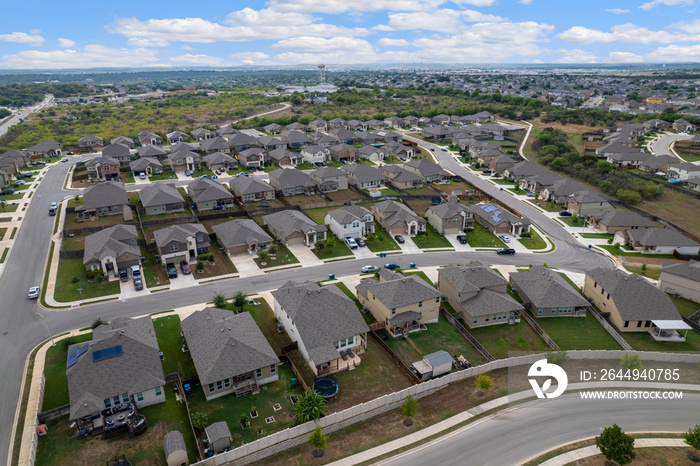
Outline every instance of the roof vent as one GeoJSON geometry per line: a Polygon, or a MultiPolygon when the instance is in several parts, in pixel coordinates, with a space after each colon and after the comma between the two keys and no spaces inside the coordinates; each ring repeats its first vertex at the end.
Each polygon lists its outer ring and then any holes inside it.
{"type": "Polygon", "coordinates": [[[225,329],[223,328],[221,328],[221,332],[224,332],[225,329]]]}
{"type": "Polygon", "coordinates": [[[311,294],[311,290],[307,290],[307,294],[311,294]]]}
{"type": "Polygon", "coordinates": [[[232,329],[229,325],[228,330],[232,330],[232,329]]]}
{"type": "Polygon", "coordinates": [[[124,328],[123,330],[122,328],[120,331],[121,334],[124,334],[125,332],[124,328]]]}

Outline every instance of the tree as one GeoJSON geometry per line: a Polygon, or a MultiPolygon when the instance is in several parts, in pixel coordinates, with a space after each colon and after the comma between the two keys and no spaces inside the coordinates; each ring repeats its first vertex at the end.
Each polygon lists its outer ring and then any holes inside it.
{"type": "Polygon", "coordinates": [[[323,456],[327,443],[328,436],[323,433],[320,424],[317,424],[315,429],[308,438],[310,446],[315,449],[313,453],[313,457],[319,457],[323,456]]]}
{"type": "Polygon", "coordinates": [[[266,262],[269,258],[269,253],[266,251],[262,249],[259,249],[257,254],[260,259],[262,262],[266,262]]]}
{"type": "Polygon", "coordinates": [[[628,464],[635,459],[634,444],[634,438],[625,434],[619,426],[615,424],[611,427],[605,428],[601,434],[595,438],[596,445],[607,460],[615,462],[621,465],[628,464]]]}
{"type": "Polygon", "coordinates": [[[698,457],[697,452],[700,448],[700,423],[691,428],[685,433],[683,435],[685,442],[697,451],[693,454],[693,457],[688,456],[692,461],[697,461],[698,457]]]}
{"type": "Polygon", "coordinates": [[[226,299],[223,293],[216,293],[213,298],[213,302],[216,308],[220,308],[221,309],[225,308],[226,303],[226,299]]]}
{"type": "Polygon", "coordinates": [[[249,424],[248,417],[245,413],[240,415],[240,424],[243,430],[245,430],[248,426],[249,424]]]}
{"type": "Polygon", "coordinates": [[[300,398],[295,407],[295,413],[298,423],[301,424],[313,420],[317,420],[324,416],[326,403],[324,398],[316,393],[312,389],[308,389],[300,398]]]}
{"type": "Polygon", "coordinates": [[[494,381],[492,377],[485,374],[482,374],[477,377],[476,381],[476,385],[479,390],[479,396],[483,396],[484,392],[492,388],[494,384],[494,381]]]}
{"type": "Polygon", "coordinates": [[[558,365],[562,365],[568,358],[566,351],[556,351],[554,352],[549,352],[547,358],[548,362],[554,364],[558,365]]]}
{"type": "Polygon", "coordinates": [[[641,196],[638,192],[628,189],[618,189],[615,195],[620,201],[631,204],[635,204],[641,202],[641,196]]]}
{"type": "Polygon", "coordinates": [[[100,325],[107,324],[108,324],[108,322],[101,318],[96,318],[98,319],[94,320],[91,326],[93,330],[100,326],[100,325]]]}
{"type": "Polygon", "coordinates": [[[637,354],[625,354],[621,359],[620,363],[625,369],[632,370],[636,369],[638,370],[642,368],[642,362],[637,354]]]}
{"type": "Polygon", "coordinates": [[[277,244],[273,243],[269,246],[268,250],[271,255],[276,255],[278,251],[279,248],[278,248],[277,244]]]}
{"type": "Polygon", "coordinates": [[[406,418],[404,421],[404,425],[409,426],[413,424],[413,420],[412,419],[416,414],[418,403],[411,395],[407,395],[409,396],[403,401],[401,405],[401,409],[403,414],[406,418]]]}
{"type": "Polygon", "coordinates": [[[196,412],[191,415],[192,424],[195,429],[199,431],[203,431],[209,425],[209,421],[208,416],[204,413],[200,412],[196,412]]]}
{"type": "Polygon", "coordinates": [[[237,291],[234,295],[233,298],[233,302],[235,306],[239,309],[242,309],[245,305],[247,301],[246,295],[241,291],[237,291]]]}

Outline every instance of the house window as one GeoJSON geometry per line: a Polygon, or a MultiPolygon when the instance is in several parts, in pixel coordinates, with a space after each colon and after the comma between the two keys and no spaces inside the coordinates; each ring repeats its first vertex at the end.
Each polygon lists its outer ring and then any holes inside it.
{"type": "Polygon", "coordinates": [[[651,326],[651,321],[646,321],[644,326],[646,327],[644,328],[647,328],[651,326]]]}
{"type": "Polygon", "coordinates": [[[608,292],[607,295],[606,299],[610,299],[610,295],[608,292]]]}
{"type": "Polygon", "coordinates": [[[555,314],[556,312],[556,308],[552,308],[551,310],[551,314],[555,314]]]}
{"type": "Polygon", "coordinates": [[[474,317],[473,322],[473,324],[477,324],[478,322],[478,318],[476,317],[474,317]]]}
{"type": "Polygon", "coordinates": [[[439,303],[440,302],[440,298],[438,296],[435,300],[436,303],[439,303]]]}
{"type": "Polygon", "coordinates": [[[140,402],[144,400],[143,393],[141,392],[137,393],[136,393],[135,397],[137,402],[140,402]]]}
{"type": "Polygon", "coordinates": [[[455,223],[458,223],[459,221],[459,217],[458,219],[457,217],[453,219],[454,224],[455,223]]]}
{"type": "Polygon", "coordinates": [[[491,317],[487,315],[485,318],[485,322],[489,322],[490,318],[491,317]]]}
{"type": "Polygon", "coordinates": [[[597,282],[594,282],[594,288],[597,288],[597,282]]]}
{"type": "Polygon", "coordinates": [[[173,252],[178,251],[179,248],[177,244],[171,244],[170,247],[170,251],[173,252]]]}
{"type": "Polygon", "coordinates": [[[543,308],[538,308],[538,315],[542,315],[543,313],[543,308]]]}
{"type": "Polygon", "coordinates": [[[108,409],[112,407],[111,399],[107,398],[109,399],[105,399],[104,402],[105,409],[108,409]]]}
{"type": "Polygon", "coordinates": [[[629,321],[625,321],[624,326],[624,328],[628,328],[629,326],[629,321]]]}
{"type": "Polygon", "coordinates": [[[161,396],[162,392],[162,387],[157,387],[156,386],[155,391],[156,396],[161,396]]]}
{"type": "Polygon", "coordinates": [[[418,307],[422,307],[423,303],[422,305],[422,301],[418,303],[418,307]]]}
{"type": "Polygon", "coordinates": [[[643,327],[642,326],[642,321],[638,321],[637,324],[637,328],[643,327]]]}
{"type": "Polygon", "coordinates": [[[202,241],[203,243],[203,239],[202,235],[197,235],[196,241],[201,243],[202,241]]]}
{"type": "Polygon", "coordinates": [[[211,382],[208,386],[208,389],[210,393],[215,391],[215,385],[212,383],[211,382]]]}
{"type": "Polygon", "coordinates": [[[270,367],[270,373],[275,373],[276,371],[276,366],[275,364],[271,364],[270,367]]]}
{"type": "Polygon", "coordinates": [[[262,369],[260,368],[256,370],[256,377],[262,377],[262,369]]]}
{"type": "Polygon", "coordinates": [[[217,390],[221,390],[223,387],[223,382],[221,381],[217,381],[216,384],[216,388],[217,390]]]}
{"type": "Polygon", "coordinates": [[[391,309],[391,314],[394,315],[396,314],[396,309],[394,308],[395,309],[391,309]]]}
{"type": "Polygon", "coordinates": [[[229,388],[231,384],[231,383],[230,379],[225,379],[224,382],[224,386],[225,388],[229,388]]]}
{"type": "Polygon", "coordinates": [[[113,400],[113,403],[116,407],[116,405],[120,405],[120,398],[119,396],[115,396],[111,399],[113,400]]]}
{"type": "Polygon", "coordinates": [[[122,403],[125,404],[129,403],[130,400],[129,397],[128,393],[124,393],[123,395],[122,393],[122,403]]]}

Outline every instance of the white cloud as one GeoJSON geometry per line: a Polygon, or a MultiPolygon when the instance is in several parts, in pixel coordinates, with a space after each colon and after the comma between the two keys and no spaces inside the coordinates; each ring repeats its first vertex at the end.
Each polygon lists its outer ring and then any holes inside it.
{"type": "Polygon", "coordinates": [[[457,32],[463,25],[460,19],[460,14],[458,11],[449,9],[441,9],[430,12],[400,13],[389,14],[389,25],[392,30],[422,30],[444,32],[457,32]]]}
{"type": "Polygon", "coordinates": [[[0,41],[8,42],[13,43],[18,43],[27,44],[31,46],[39,46],[44,45],[45,39],[37,33],[29,34],[22,32],[14,32],[7,34],[0,34],[0,41]]]}
{"type": "Polygon", "coordinates": [[[562,56],[556,61],[562,63],[595,63],[597,59],[596,55],[587,51],[579,49],[558,49],[557,53],[562,56]]]}
{"type": "Polygon", "coordinates": [[[181,47],[183,50],[190,51],[194,50],[194,47],[186,45],[182,45],[182,47],[181,47]]]}
{"type": "Polygon", "coordinates": [[[670,25],[670,28],[674,28],[679,29],[687,33],[692,34],[700,34],[700,20],[697,19],[691,22],[681,21],[670,25]]]}
{"type": "Polygon", "coordinates": [[[519,4],[520,3],[524,5],[528,5],[533,1],[531,0],[519,0],[519,4]]]}
{"type": "Polygon", "coordinates": [[[640,55],[635,54],[630,52],[611,52],[608,56],[604,61],[614,63],[639,63],[644,61],[644,58],[640,55]]]}
{"type": "Polygon", "coordinates": [[[229,55],[233,58],[238,58],[246,60],[264,60],[270,58],[269,55],[263,52],[239,52],[229,55]]]}
{"type": "Polygon", "coordinates": [[[74,47],[76,43],[73,41],[69,39],[63,38],[59,38],[58,41],[59,46],[63,48],[69,48],[74,47]]]}
{"type": "MultiPolygon", "coordinates": [[[[359,12],[372,12],[384,10],[395,11],[427,11],[435,9],[447,1],[445,0],[355,0],[351,1],[345,0],[270,0],[267,4],[270,8],[282,11],[289,11],[312,12],[335,14],[347,13],[348,11],[359,12]]],[[[480,3],[487,6],[492,4],[496,0],[462,0],[454,2],[459,4],[464,3],[469,3],[471,4],[480,3]]]]}
{"type": "Polygon", "coordinates": [[[665,47],[660,47],[644,56],[647,61],[670,62],[700,62],[700,44],[697,45],[681,46],[675,44],[665,47]]]}
{"type": "Polygon", "coordinates": [[[647,28],[628,23],[627,24],[617,25],[612,28],[612,32],[607,32],[591,29],[581,26],[575,26],[560,34],[559,37],[575,45],[581,45],[599,42],[604,43],[624,42],[625,43],[642,43],[647,44],[655,42],[665,43],[676,42],[693,42],[700,41],[700,34],[690,35],[675,34],[667,31],[652,31],[647,28]]]}
{"type": "Polygon", "coordinates": [[[638,7],[641,9],[647,11],[649,11],[658,5],[673,6],[683,6],[693,4],[695,0],[653,0],[643,4],[638,7]]]}
{"type": "Polygon", "coordinates": [[[628,9],[614,8],[612,9],[607,9],[604,11],[609,12],[615,14],[624,14],[629,13],[632,11],[628,9]]]}
{"type": "Polygon", "coordinates": [[[314,63],[352,64],[377,62],[379,57],[370,43],[363,39],[338,37],[327,39],[315,37],[296,37],[280,41],[271,47],[287,51],[273,57],[278,61],[291,64],[314,63]]]}
{"type": "Polygon", "coordinates": [[[455,3],[459,5],[469,5],[479,7],[487,7],[492,6],[495,2],[496,4],[496,0],[452,0],[454,4],[455,3]]]}
{"type": "Polygon", "coordinates": [[[3,56],[4,65],[10,68],[44,69],[63,68],[123,67],[127,63],[131,65],[144,65],[153,63],[157,61],[157,51],[152,49],[138,48],[113,48],[95,44],[85,46],[81,51],[70,49],[63,50],[43,51],[29,50],[10,55],[3,56]]]}
{"type": "Polygon", "coordinates": [[[485,14],[474,10],[462,10],[461,14],[463,19],[467,22],[499,22],[506,21],[506,19],[499,16],[489,14],[485,14]]]}
{"type": "Polygon", "coordinates": [[[408,46],[409,44],[408,40],[402,39],[382,38],[376,43],[380,46],[385,47],[401,47],[408,46]]]}
{"type": "Polygon", "coordinates": [[[203,54],[185,54],[179,56],[171,57],[170,60],[177,63],[188,63],[204,65],[219,65],[223,62],[221,58],[211,56],[203,54]]]}

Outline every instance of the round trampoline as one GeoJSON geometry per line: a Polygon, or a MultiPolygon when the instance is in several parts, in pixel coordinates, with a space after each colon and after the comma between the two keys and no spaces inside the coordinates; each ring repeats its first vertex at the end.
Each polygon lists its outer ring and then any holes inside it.
{"type": "Polygon", "coordinates": [[[319,395],[325,398],[331,398],[337,394],[338,390],[338,386],[335,380],[324,378],[318,380],[314,382],[312,389],[319,395]]]}
{"type": "Polygon", "coordinates": [[[270,207],[271,203],[268,201],[260,201],[259,204],[260,207],[270,207]]]}

